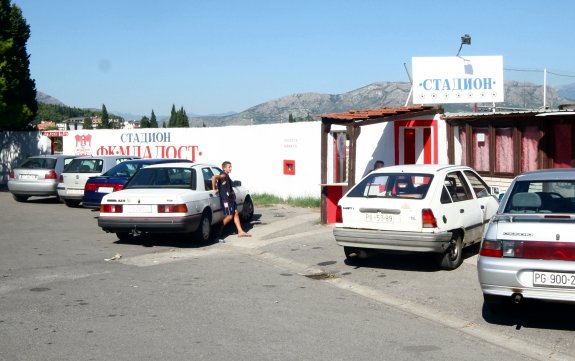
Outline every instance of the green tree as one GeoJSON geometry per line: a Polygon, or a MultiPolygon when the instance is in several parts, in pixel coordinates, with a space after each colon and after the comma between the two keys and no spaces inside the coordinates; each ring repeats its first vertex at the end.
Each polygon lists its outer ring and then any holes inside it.
{"type": "Polygon", "coordinates": [[[35,81],[30,78],[29,65],[29,57],[27,53],[26,44],[30,35],[30,29],[22,15],[21,9],[15,5],[10,5],[10,0],[0,0],[0,130],[19,130],[28,128],[35,117],[38,107],[36,95],[35,81]]]}
{"type": "Polygon", "coordinates": [[[101,117],[101,121],[98,127],[100,129],[109,129],[112,127],[111,126],[108,113],[105,105],[103,103],[102,108],[101,117]]]}
{"type": "Polygon", "coordinates": [[[92,119],[88,117],[85,117],[83,123],[83,129],[93,129],[92,123],[92,119]]]}
{"type": "Polygon", "coordinates": [[[174,103],[171,110],[170,117],[168,123],[168,128],[176,127],[177,125],[177,115],[174,103]]]}
{"type": "Polygon", "coordinates": [[[158,124],[157,121],[156,116],[153,110],[152,111],[150,119],[150,128],[158,128],[158,124]]]}
{"type": "Polygon", "coordinates": [[[147,116],[143,116],[140,121],[140,128],[150,128],[151,126],[151,124],[149,118],[147,116]]]}
{"type": "Polygon", "coordinates": [[[292,113],[291,112],[289,113],[288,122],[291,123],[295,122],[294,118],[292,113]]]}
{"type": "Polygon", "coordinates": [[[178,123],[177,127],[185,127],[189,128],[189,119],[183,107],[184,106],[182,106],[177,115],[178,123]]]}

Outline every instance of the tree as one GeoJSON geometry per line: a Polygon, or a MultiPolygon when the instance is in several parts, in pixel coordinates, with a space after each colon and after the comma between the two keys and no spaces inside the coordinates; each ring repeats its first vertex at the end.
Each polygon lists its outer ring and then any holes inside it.
{"type": "Polygon", "coordinates": [[[15,5],[10,6],[10,0],[0,0],[0,130],[20,130],[28,128],[35,117],[38,107],[36,95],[35,81],[30,78],[29,65],[29,56],[26,49],[26,43],[30,35],[30,29],[22,15],[21,9],[15,5]]]}
{"type": "Polygon", "coordinates": [[[168,123],[168,128],[176,127],[177,118],[177,114],[175,109],[175,105],[173,104],[171,111],[171,114],[168,123]]]}
{"type": "Polygon", "coordinates": [[[140,128],[150,128],[151,126],[151,124],[149,118],[145,116],[143,116],[140,121],[140,128]]]}
{"type": "Polygon", "coordinates": [[[85,117],[83,123],[83,129],[93,129],[92,122],[91,118],[87,117],[85,117]]]}
{"type": "Polygon", "coordinates": [[[189,119],[183,107],[184,106],[182,106],[177,115],[178,121],[178,127],[185,127],[189,128],[189,119]]]}
{"type": "Polygon", "coordinates": [[[157,121],[156,116],[153,110],[152,111],[150,119],[150,128],[158,128],[158,124],[157,121]]]}
{"type": "Polygon", "coordinates": [[[105,105],[103,103],[102,108],[101,121],[98,127],[100,129],[110,129],[111,127],[110,121],[109,120],[109,116],[105,105]]]}
{"type": "Polygon", "coordinates": [[[294,118],[292,113],[291,112],[289,113],[288,122],[291,123],[295,122],[294,118]]]}

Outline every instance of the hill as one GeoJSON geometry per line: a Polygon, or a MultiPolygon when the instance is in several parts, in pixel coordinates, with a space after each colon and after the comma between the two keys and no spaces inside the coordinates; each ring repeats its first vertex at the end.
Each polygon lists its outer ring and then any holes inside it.
{"type": "MultiPolygon", "coordinates": [[[[190,122],[190,127],[258,124],[287,122],[291,113],[294,118],[302,119],[324,113],[341,112],[354,109],[363,109],[404,106],[411,86],[408,82],[377,82],[355,90],[342,94],[299,93],[279,98],[257,105],[239,113],[223,116],[191,117],[190,122]]],[[[505,103],[496,105],[502,108],[525,109],[539,109],[543,107],[543,86],[530,83],[513,81],[505,81],[505,103]]],[[[574,101],[559,95],[557,89],[548,86],[547,93],[547,107],[554,108],[574,101]]],[[[449,104],[443,106],[447,112],[473,111],[473,104],[449,104]]],[[[487,107],[493,104],[482,104],[487,107]]]]}

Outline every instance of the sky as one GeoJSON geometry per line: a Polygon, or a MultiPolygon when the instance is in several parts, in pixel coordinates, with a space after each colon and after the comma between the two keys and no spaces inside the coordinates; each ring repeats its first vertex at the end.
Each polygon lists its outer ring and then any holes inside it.
{"type": "Polygon", "coordinates": [[[505,80],[527,81],[543,84],[543,69],[548,69],[547,84],[553,86],[575,83],[575,70],[572,17],[575,12],[575,1],[548,0],[421,1],[348,0],[163,0],[107,0],[89,1],[67,0],[12,0],[22,11],[31,31],[27,46],[30,57],[30,72],[38,91],[45,93],[72,107],[101,109],[104,104],[108,112],[150,116],[152,109],[157,116],[169,115],[173,105],[178,110],[183,107],[188,115],[203,115],[242,111],[259,104],[285,96],[300,93],[342,94],[379,81],[409,81],[406,69],[411,72],[411,57],[455,56],[460,48],[462,35],[470,34],[471,44],[462,46],[461,55],[474,56],[503,55],[505,80]]]}

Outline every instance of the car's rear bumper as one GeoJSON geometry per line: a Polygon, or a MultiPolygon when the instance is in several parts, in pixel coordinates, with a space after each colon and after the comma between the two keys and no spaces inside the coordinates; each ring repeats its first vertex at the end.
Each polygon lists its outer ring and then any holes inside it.
{"type": "Polygon", "coordinates": [[[53,196],[57,195],[57,182],[30,182],[14,180],[8,181],[8,189],[12,194],[34,196],[53,196]]]}
{"type": "Polygon", "coordinates": [[[139,231],[147,233],[185,233],[195,231],[199,226],[201,218],[201,214],[181,217],[140,217],[136,218],[132,217],[105,217],[99,216],[97,225],[105,231],[114,233],[121,232],[139,231]]]}
{"type": "Polygon", "coordinates": [[[83,198],[83,194],[84,190],[79,188],[62,188],[58,187],[57,192],[59,197],[64,200],[75,200],[82,201],[83,198]]]}
{"type": "Polygon", "coordinates": [[[452,236],[451,232],[432,233],[408,232],[359,229],[335,227],[333,233],[337,243],[342,246],[364,248],[387,250],[417,252],[428,252],[443,253],[449,246],[452,236]]]}
{"type": "Polygon", "coordinates": [[[484,294],[500,296],[510,296],[517,293],[522,295],[525,298],[531,298],[545,300],[567,302],[575,302],[575,285],[567,287],[551,287],[533,286],[533,279],[534,271],[573,274],[575,273],[575,264],[570,261],[557,261],[511,258],[506,258],[479,256],[477,263],[478,277],[481,289],[484,294]]]}

